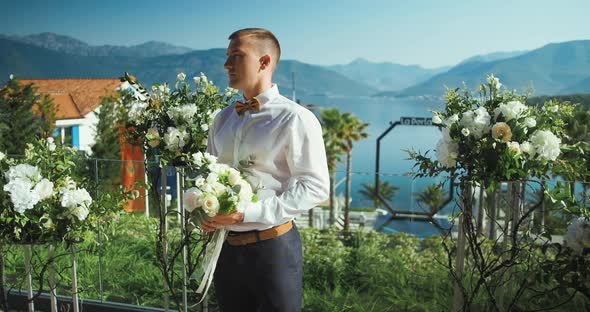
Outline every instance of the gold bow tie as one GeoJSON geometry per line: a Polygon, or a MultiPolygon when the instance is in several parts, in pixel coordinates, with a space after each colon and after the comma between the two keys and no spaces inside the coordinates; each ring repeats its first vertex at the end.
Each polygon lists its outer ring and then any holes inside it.
{"type": "Polygon", "coordinates": [[[243,115],[244,112],[248,110],[256,111],[256,112],[260,111],[260,103],[256,97],[254,97],[250,100],[245,102],[237,101],[236,100],[235,107],[236,111],[238,115],[243,115]]]}

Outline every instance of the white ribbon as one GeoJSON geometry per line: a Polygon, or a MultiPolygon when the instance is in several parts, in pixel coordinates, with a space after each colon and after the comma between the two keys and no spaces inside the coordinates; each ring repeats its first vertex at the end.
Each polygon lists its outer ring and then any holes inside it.
{"type": "Polygon", "coordinates": [[[218,259],[220,255],[223,244],[226,238],[227,232],[225,228],[222,228],[215,231],[211,240],[207,245],[203,262],[204,272],[202,280],[196,292],[203,295],[200,300],[197,304],[201,303],[206,296],[207,293],[213,279],[214,274],[218,259]]]}

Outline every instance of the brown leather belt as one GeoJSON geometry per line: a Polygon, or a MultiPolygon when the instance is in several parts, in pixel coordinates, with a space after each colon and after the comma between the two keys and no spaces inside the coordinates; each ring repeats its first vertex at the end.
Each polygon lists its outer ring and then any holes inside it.
{"type": "Polygon", "coordinates": [[[236,246],[240,246],[255,243],[259,241],[267,240],[278,237],[286,233],[293,228],[293,220],[288,222],[274,227],[269,229],[260,231],[234,232],[229,232],[226,240],[229,245],[236,246]]]}

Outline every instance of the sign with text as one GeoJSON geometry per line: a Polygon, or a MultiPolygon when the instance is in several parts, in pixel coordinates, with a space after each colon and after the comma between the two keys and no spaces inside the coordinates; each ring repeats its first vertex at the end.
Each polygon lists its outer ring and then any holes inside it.
{"type": "Polygon", "coordinates": [[[418,117],[401,117],[400,120],[401,125],[414,126],[432,126],[432,118],[418,117]]]}

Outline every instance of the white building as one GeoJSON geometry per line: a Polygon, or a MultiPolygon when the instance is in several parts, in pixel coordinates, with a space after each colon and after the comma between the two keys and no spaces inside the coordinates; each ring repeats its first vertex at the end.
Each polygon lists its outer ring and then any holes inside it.
{"type": "Polygon", "coordinates": [[[57,110],[57,117],[56,126],[53,137],[60,138],[62,142],[75,147],[91,155],[91,147],[95,144],[96,130],[96,125],[98,122],[98,111],[102,102],[103,97],[115,94],[121,83],[119,79],[113,78],[105,79],[23,79],[19,82],[24,85],[29,84],[33,84],[37,88],[37,92],[47,94],[52,98],[57,110]]]}

